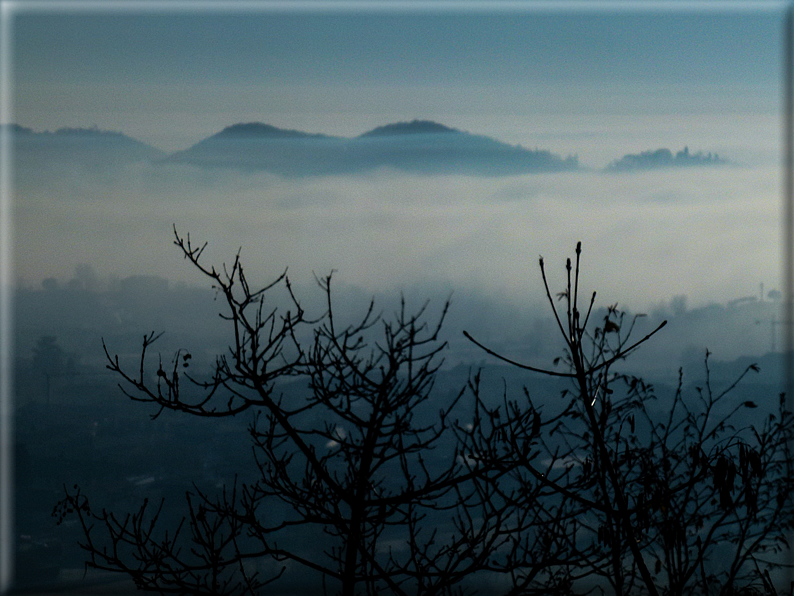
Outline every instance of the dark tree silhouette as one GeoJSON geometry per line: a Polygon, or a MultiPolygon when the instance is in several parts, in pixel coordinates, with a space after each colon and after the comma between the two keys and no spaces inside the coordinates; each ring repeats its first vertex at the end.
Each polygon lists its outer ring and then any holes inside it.
{"type": "MultiPolygon", "coordinates": [[[[611,305],[601,317],[594,314],[595,292],[580,312],[579,275],[581,244],[576,247],[575,265],[566,261],[567,284],[556,296],[565,307],[559,310],[547,281],[543,259],[539,261],[546,293],[565,344],[565,354],[554,361],[555,368],[543,369],[518,363],[499,355],[466,335],[490,354],[530,372],[570,379],[570,388],[562,392],[567,404],[550,433],[536,437],[530,449],[513,439],[511,445],[529,476],[513,476],[530,488],[541,482],[557,495],[559,505],[533,504],[543,511],[569,511],[548,529],[549,540],[559,543],[566,580],[603,578],[615,594],[735,594],[741,589],[775,593],[769,571],[785,563],[779,555],[787,545],[787,534],[792,530],[792,477],[788,472],[793,417],[785,409],[782,394],[776,411],[756,417],[755,424],[749,424],[746,414],[758,407],[754,401],[735,401],[731,393],[746,375],[759,370],[755,364],[738,373],[735,381],[719,392],[712,387],[707,352],[704,383],[691,398],[685,393],[682,373],[674,396],[659,398],[653,387],[640,378],[616,371],[617,366],[665,325],[665,321],[638,341],[630,340],[637,320],[611,305]],[[540,470],[532,459],[547,462],[540,470]]],[[[527,394],[530,410],[540,413],[527,394]]]]}
{"type": "Polygon", "coordinates": [[[775,593],[770,573],[780,561],[765,558],[783,548],[792,525],[792,477],[788,472],[791,415],[782,409],[752,421],[743,414],[756,411],[754,401],[735,402],[731,393],[752,366],[721,392],[713,390],[706,357],[706,380],[690,399],[681,378],[676,392],[665,399],[641,379],[619,371],[622,362],[663,327],[664,323],[634,342],[631,337],[638,319],[611,307],[597,312],[594,293],[580,313],[578,245],[575,264],[567,261],[567,284],[555,302],[541,258],[540,267],[547,296],[565,343],[565,352],[547,369],[522,364],[497,354],[465,334],[490,354],[534,374],[551,375],[570,384],[556,405],[525,388],[521,398],[511,398],[508,386],[498,397],[483,389],[480,372],[474,372],[466,385],[441,402],[434,389],[445,346],[439,335],[449,304],[428,324],[428,304],[411,313],[404,300],[390,318],[376,314],[373,303],[356,323],[340,323],[335,315],[330,275],[317,281],[325,298],[325,313],[313,319],[306,314],[284,274],[260,290],[250,288],[239,257],[220,271],[202,264],[202,251],[174,231],[178,248],[220,293],[233,338],[227,353],[218,357],[209,379],[190,374],[191,353],[180,349],[167,367],[149,352],[158,335],[146,334],[134,373],[105,347],[108,363],[128,398],[156,405],[155,419],[166,409],[212,419],[257,412],[249,428],[257,479],[236,482],[213,494],[196,486],[187,494],[185,518],[176,528],[162,529],[161,510],[145,502],[135,514],[121,515],[93,506],[78,487],[68,490],[53,514],[76,516],[82,525],[88,567],[127,573],[139,588],[163,593],[259,594],[275,581],[307,576],[332,594],[460,594],[473,590],[479,577],[499,594],[579,594],[606,589],[617,594],[734,594],[743,589],[775,593]],[[273,307],[272,292],[281,291],[287,306],[273,307]]]}
{"type": "MultiPolygon", "coordinates": [[[[219,496],[195,488],[187,496],[188,515],[177,529],[162,532],[157,524],[161,509],[151,510],[146,502],[135,515],[123,516],[93,508],[77,486],[56,508],[56,516],[76,513],[83,526],[90,567],[128,573],[140,588],[162,592],[202,594],[254,594],[296,565],[321,580],[327,591],[351,596],[358,593],[431,594],[453,593],[460,581],[485,568],[490,552],[508,537],[500,526],[510,505],[483,507],[475,523],[469,513],[482,499],[479,490],[510,470],[512,457],[472,467],[456,441],[450,416],[465,393],[465,387],[445,404],[430,398],[446,344],[437,338],[449,304],[444,307],[435,324],[425,322],[427,305],[410,315],[403,300],[391,320],[375,314],[373,303],[358,323],[343,326],[335,319],[330,276],[317,280],[326,298],[326,313],[314,320],[307,318],[285,275],[258,291],[250,288],[238,255],[231,267],[219,271],[202,265],[202,250],[175,233],[177,245],[191,264],[209,278],[224,300],[234,340],[227,354],[218,358],[210,380],[202,380],[189,374],[190,352],[178,351],[167,370],[159,357],[153,377],[150,349],[159,336],[153,333],[144,337],[139,366],[132,374],[105,348],[109,369],[121,377],[121,388],[130,399],[157,405],[156,419],[165,409],[210,418],[232,417],[252,408],[259,412],[249,430],[259,479],[225,488],[219,496]],[[269,292],[281,287],[290,302],[287,311],[268,306],[269,292]],[[288,398],[277,383],[294,381],[288,398]]],[[[479,402],[478,411],[487,418],[491,411],[479,402]]],[[[489,429],[495,433],[507,424],[496,422],[489,429]]]]}

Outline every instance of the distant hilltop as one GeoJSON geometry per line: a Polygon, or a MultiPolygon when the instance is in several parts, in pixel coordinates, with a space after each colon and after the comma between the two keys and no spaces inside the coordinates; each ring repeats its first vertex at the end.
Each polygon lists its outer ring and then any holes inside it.
{"type": "Polygon", "coordinates": [[[295,130],[281,129],[274,126],[258,122],[242,123],[229,126],[210,138],[247,138],[254,139],[259,138],[282,139],[302,139],[333,138],[320,134],[311,134],[295,130]]]}
{"type": "Polygon", "coordinates": [[[462,131],[431,121],[423,120],[414,120],[410,122],[399,122],[378,127],[361,135],[361,137],[384,136],[408,134],[448,133],[458,133],[462,131]]]}
{"type": "Polygon", "coordinates": [[[16,163],[39,169],[62,166],[71,167],[76,164],[89,169],[99,170],[128,163],[139,162],[151,162],[162,159],[168,154],[119,132],[101,130],[96,127],[86,128],[62,128],[52,132],[35,132],[31,129],[15,124],[3,126],[13,134],[13,144],[16,163]]]}
{"type": "Polygon", "coordinates": [[[379,127],[353,138],[322,135],[293,130],[286,130],[262,123],[250,123],[233,125],[183,151],[168,156],[164,161],[171,163],[185,163],[205,168],[234,168],[252,171],[267,171],[286,176],[295,176],[362,173],[379,169],[387,169],[426,174],[453,174],[500,175],[571,170],[580,168],[576,156],[563,158],[546,150],[531,150],[501,142],[492,138],[457,130],[432,121],[415,120],[410,122],[399,122],[379,127]]]}
{"type": "Polygon", "coordinates": [[[706,166],[728,163],[716,154],[699,152],[690,154],[689,149],[686,145],[682,150],[673,155],[672,150],[664,148],[646,151],[636,154],[627,154],[618,160],[614,161],[605,168],[608,171],[616,172],[638,170],[644,170],[675,167],[706,166]]]}

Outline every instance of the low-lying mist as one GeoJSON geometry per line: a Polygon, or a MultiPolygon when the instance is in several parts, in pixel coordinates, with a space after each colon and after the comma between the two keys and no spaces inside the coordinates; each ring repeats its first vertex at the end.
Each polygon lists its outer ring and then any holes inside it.
{"type": "MultiPolygon", "coordinates": [[[[173,225],[197,245],[208,244],[202,261],[209,267],[232,262],[239,251],[251,284],[266,284],[286,269],[302,300],[320,313],[323,298],[313,279],[333,273],[337,310],[351,321],[364,312],[371,296],[387,316],[403,294],[414,309],[431,300],[431,315],[451,296],[452,304],[445,327],[453,350],[447,362],[477,362],[486,356],[462,337],[462,329],[520,359],[551,360],[559,351],[538,266],[538,255],[544,255],[552,292],[564,289],[564,262],[582,240],[582,296],[598,291],[597,308],[616,303],[634,313],[650,314],[640,322],[639,333],[666,317],[676,321],[646,350],[648,367],[672,374],[684,360],[700,359],[707,346],[721,359],[778,350],[782,343],[776,304],[765,294],[781,286],[779,170],[774,167],[723,166],[613,174],[592,171],[485,178],[466,176],[414,176],[383,170],[366,175],[291,179],[229,170],[204,170],[191,166],[141,163],[98,172],[65,168],[17,172],[14,212],[15,280],[31,294],[42,294],[42,282],[66,290],[79,264],[91,271],[94,292],[120,291],[119,281],[132,276],[155,276],[167,281],[170,289],[208,288],[211,282],[185,261],[173,242],[173,225]],[[743,297],[746,308],[734,308],[730,302],[743,297]]],[[[126,333],[185,328],[199,336],[206,310],[180,323],[143,293],[135,317],[127,307],[126,333]]],[[[26,300],[18,306],[17,322],[23,347],[45,332],[47,319],[74,329],[73,312],[44,318],[26,300]]],[[[92,342],[98,350],[101,329],[96,328],[92,342]]]]}
{"type": "Polygon", "coordinates": [[[584,172],[485,178],[465,176],[413,176],[383,170],[368,175],[290,179],[226,170],[204,171],[191,166],[135,165],[99,174],[78,171],[18,172],[14,204],[15,278],[35,287],[45,277],[67,278],[78,263],[89,263],[101,276],[155,275],[190,284],[201,283],[172,245],[172,225],[198,243],[208,242],[206,261],[216,265],[231,260],[240,248],[250,275],[266,280],[287,267],[296,283],[336,270],[339,280],[378,293],[420,285],[497,295],[516,304],[537,303],[542,297],[537,268],[538,255],[544,255],[553,274],[580,239],[584,245],[585,281],[609,302],[617,301],[634,309],[647,309],[684,293],[695,306],[758,294],[761,282],[768,290],[780,287],[781,268],[780,179],[779,168],[726,166],[615,174],[584,172]]]}

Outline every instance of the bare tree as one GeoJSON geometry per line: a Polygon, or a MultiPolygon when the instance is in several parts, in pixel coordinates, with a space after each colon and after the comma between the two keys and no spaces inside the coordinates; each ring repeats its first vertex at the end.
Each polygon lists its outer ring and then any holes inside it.
{"type": "Polygon", "coordinates": [[[466,388],[444,404],[429,399],[446,344],[438,339],[448,302],[433,325],[425,321],[427,304],[411,315],[403,301],[391,320],[375,314],[373,303],[358,323],[341,326],[334,315],[330,276],[317,280],[326,297],[326,313],[314,320],[308,319],[284,274],[263,289],[250,288],[238,255],[230,268],[206,268],[201,260],[202,248],[175,233],[175,243],[190,262],[210,280],[223,298],[234,339],[226,355],[219,356],[208,381],[189,374],[190,352],[178,350],[167,370],[158,356],[153,377],[150,349],[159,336],[153,333],[144,337],[138,369],[132,374],[105,348],[109,369],[121,377],[121,390],[131,399],[157,405],[156,419],[164,409],[209,418],[235,416],[254,408],[258,414],[249,428],[259,479],[225,488],[219,496],[194,488],[187,496],[188,514],[177,529],[162,531],[157,524],[161,509],[151,512],[146,502],[135,515],[123,516],[93,508],[77,486],[55,509],[59,518],[74,512],[82,522],[90,567],[128,573],[142,589],[164,592],[252,594],[296,567],[321,580],[327,591],[350,596],[357,593],[434,594],[453,593],[462,580],[486,567],[490,552],[509,537],[499,526],[511,504],[485,509],[475,525],[457,523],[465,509],[483,500],[478,490],[510,470],[510,460],[471,467],[455,439],[451,414],[466,388]],[[267,297],[278,287],[285,291],[290,307],[284,312],[268,306],[267,297]],[[288,381],[301,388],[285,397],[278,383],[288,381]]]}
{"type": "Polygon", "coordinates": [[[140,360],[134,373],[105,347],[109,369],[119,376],[121,389],[131,399],[156,405],[155,419],[166,410],[212,419],[256,412],[249,429],[257,478],[210,492],[197,486],[187,493],[185,518],[177,527],[162,529],[161,508],[144,503],[135,514],[123,515],[95,507],[78,487],[68,490],[54,512],[57,516],[76,515],[82,525],[88,567],[127,573],[141,589],[163,593],[259,594],[274,581],[307,576],[332,594],[461,594],[475,589],[480,578],[504,596],[583,593],[606,589],[617,594],[732,594],[747,588],[775,593],[770,573],[780,561],[766,557],[781,549],[792,526],[792,477],[786,473],[793,420],[783,407],[750,423],[745,414],[756,410],[754,401],[734,401],[732,392],[753,365],[722,391],[713,390],[707,356],[705,382],[690,399],[680,376],[677,390],[665,399],[641,379],[619,370],[621,363],[663,327],[663,323],[636,341],[632,337],[638,319],[611,307],[597,312],[594,293],[580,313],[579,274],[581,247],[577,244],[575,265],[568,259],[566,287],[554,299],[541,258],[541,279],[566,348],[550,369],[526,365],[497,354],[468,336],[490,354],[530,373],[556,377],[568,384],[557,404],[527,388],[515,399],[506,386],[498,397],[483,389],[480,370],[442,403],[434,390],[446,346],[439,336],[450,303],[428,323],[428,304],[412,312],[403,299],[391,317],[376,314],[373,302],[355,323],[337,321],[330,276],[317,280],[325,299],[325,313],[313,319],[306,314],[284,274],[262,289],[250,288],[239,257],[219,271],[202,263],[202,251],[175,232],[175,243],[189,262],[211,281],[221,297],[233,339],[206,379],[190,374],[191,352],[178,350],[168,367],[150,352],[158,334],[144,336],[140,360]],[[275,307],[271,295],[280,290],[287,306],[275,307]]]}
{"type": "MultiPolygon", "coordinates": [[[[510,446],[522,462],[518,470],[528,471],[529,487],[541,484],[557,495],[552,502],[572,507],[551,532],[551,539],[559,543],[568,580],[603,578],[615,594],[687,594],[733,594],[743,587],[775,592],[769,572],[782,563],[765,557],[786,547],[786,532],[792,528],[791,490],[794,480],[786,473],[792,429],[791,414],[783,410],[783,397],[776,412],[758,418],[755,425],[743,423],[743,413],[756,407],[753,401],[736,402],[731,393],[743,378],[759,368],[751,364],[725,390],[713,390],[706,355],[706,384],[698,388],[694,399],[686,398],[682,378],[674,395],[663,400],[642,379],[615,370],[623,360],[665,326],[664,322],[637,341],[630,338],[640,315],[630,318],[614,304],[599,318],[594,314],[595,292],[591,297],[583,314],[580,310],[579,275],[581,244],[577,244],[575,266],[566,261],[567,285],[556,297],[564,303],[564,309],[558,309],[548,283],[542,258],[539,262],[546,293],[565,344],[565,352],[549,370],[521,364],[493,352],[467,334],[470,339],[492,355],[533,373],[569,379],[571,388],[562,391],[568,405],[558,417],[551,432],[533,438],[531,450],[513,439],[510,446]],[[546,462],[542,469],[534,461],[546,462]]],[[[563,505],[533,504],[543,512],[563,505]]],[[[527,393],[529,410],[540,414],[527,393]]]]}

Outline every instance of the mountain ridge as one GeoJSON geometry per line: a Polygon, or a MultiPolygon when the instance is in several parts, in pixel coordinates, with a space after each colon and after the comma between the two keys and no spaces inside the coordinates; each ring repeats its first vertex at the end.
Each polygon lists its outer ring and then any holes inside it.
{"type": "MultiPolygon", "coordinates": [[[[575,156],[562,157],[547,150],[526,148],[506,143],[489,136],[474,134],[430,120],[415,119],[381,125],[356,136],[344,137],[284,128],[261,122],[243,122],[230,125],[185,149],[168,153],[120,132],[104,130],[95,127],[67,127],[39,132],[18,124],[1,124],[0,128],[13,136],[17,162],[36,167],[57,167],[58,163],[95,169],[127,163],[148,162],[156,165],[174,163],[190,164],[205,169],[227,168],[248,171],[266,171],[289,177],[363,173],[381,168],[423,174],[466,174],[487,176],[583,170],[575,156]]],[[[676,153],[666,148],[625,155],[610,162],[602,171],[616,173],[697,166],[706,167],[731,163],[715,153],[692,152],[686,147],[676,153]]]]}
{"type": "Polygon", "coordinates": [[[483,135],[476,135],[429,120],[415,120],[408,122],[397,122],[380,126],[354,137],[338,137],[279,128],[259,122],[232,125],[184,150],[173,153],[163,160],[169,163],[186,163],[206,168],[231,167],[246,170],[260,170],[288,176],[325,175],[360,173],[384,168],[423,174],[458,173],[480,175],[499,175],[579,169],[578,158],[571,156],[564,158],[545,150],[529,150],[517,145],[511,145],[483,135]]]}
{"type": "Polygon", "coordinates": [[[11,134],[14,151],[14,159],[18,165],[24,164],[34,169],[56,167],[61,164],[70,167],[84,167],[95,171],[128,163],[145,162],[154,162],[167,156],[166,152],[140,141],[121,132],[102,130],[96,127],[65,127],[50,131],[37,132],[30,128],[15,124],[4,124],[2,130],[11,134]]]}
{"type": "Polygon", "coordinates": [[[297,138],[334,138],[320,133],[309,133],[302,131],[291,129],[284,129],[276,127],[272,125],[260,122],[249,122],[247,123],[238,123],[226,127],[219,132],[203,140],[207,140],[216,137],[231,137],[235,138],[250,137],[297,138]]]}
{"type": "Polygon", "coordinates": [[[360,137],[385,136],[407,134],[450,133],[461,133],[461,131],[430,120],[423,120],[415,119],[409,122],[399,122],[383,125],[375,128],[358,136],[360,137]]]}

